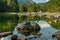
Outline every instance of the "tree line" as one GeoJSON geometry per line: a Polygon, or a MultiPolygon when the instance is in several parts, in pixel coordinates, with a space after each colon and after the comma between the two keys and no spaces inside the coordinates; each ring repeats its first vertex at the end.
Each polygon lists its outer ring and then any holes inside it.
{"type": "Polygon", "coordinates": [[[18,12],[19,10],[18,4],[17,0],[0,0],[0,12],[18,12]]]}
{"type": "Polygon", "coordinates": [[[24,4],[18,4],[18,1],[16,0],[0,0],[0,12],[37,12],[41,11],[46,12],[59,12],[60,10],[60,0],[51,0],[48,2],[44,4],[36,4],[36,3],[28,5],[24,4]]]}

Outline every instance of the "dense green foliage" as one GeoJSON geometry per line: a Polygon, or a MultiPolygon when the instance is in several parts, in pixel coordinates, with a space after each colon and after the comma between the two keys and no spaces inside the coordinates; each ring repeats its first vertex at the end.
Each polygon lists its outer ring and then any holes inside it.
{"type": "Polygon", "coordinates": [[[47,12],[45,11],[52,12],[59,12],[60,10],[60,0],[51,0],[48,2],[44,4],[36,4],[36,3],[28,5],[22,4],[18,4],[17,0],[0,0],[0,12],[36,12],[40,11],[47,12]]]}
{"type": "Polygon", "coordinates": [[[50,20],[51,24],[50,22],[51,26],[57,29],[60,29],[60,20],[59,18],[58,22],[54,22],[54,20],[57,18],[51,18],[53,19],[49,18],[46,18],[46,16],[41,16],[41,17],[37,15],[33,16],[21,16],[17,17],[19,16],[15,14],[0,14],[0,32],[13,31],[16,26],[18,23],[19,22],[23,22],[30,21],[34,21],[38,20],[36,21],[45,20],[49,23],[50,20]]]}
{"type": "Polygon", "coordinates": [[[19,10],[18,4],[17,0],[0,0],[0,12],[18,12],[19,10]]]}
{"type": "Polygon", "coordinates": [[[57,23],[53,22],[52,21],[51,26],[55,28],[60,30],[60,19],[57,23]]]}
{"type": "Polygon", "coordinates": [[[6,14],[0,14],[0,32],[10,31],[14,30],[14,29],[18,22],[19,17],[15,14],[16,15],[6,14]]]}

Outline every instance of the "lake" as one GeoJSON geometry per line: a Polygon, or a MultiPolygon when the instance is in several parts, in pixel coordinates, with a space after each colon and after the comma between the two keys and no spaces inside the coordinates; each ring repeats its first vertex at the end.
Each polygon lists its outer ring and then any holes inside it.
{"type": "MultiPolygon", "coordinates": [[[[19,37],[23,37],[23,36],[29,40],[29,38],[32,40],[57,40],[57,38],[52,38],[52,34],[53,34],[58,31],[52,27],[50,27],[52,26],[45,21],[41,20],[39,21],[33,21],[35,22],[40,26],[41,30],[37,30],[39,31],[36,33],[41,33],[42,35],[41,36],[29,34],[30,35],[26,34],[29,36],[25,36],[24,34],[18,33],[17,29],[16,31],[16,26],[13,32],[13,34],[19,36],[19,37]]],[[[3,40],[11,40],[11,35],[8,36],[3,38],[0,39],[3,40]]],[[[17,27],[19,23],[20,24],[19,22],[17,25],[17,27]]]]}

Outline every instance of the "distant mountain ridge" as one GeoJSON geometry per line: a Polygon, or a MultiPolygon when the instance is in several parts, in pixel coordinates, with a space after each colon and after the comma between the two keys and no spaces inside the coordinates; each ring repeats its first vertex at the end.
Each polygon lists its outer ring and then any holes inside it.
{"type": "Polygon", "coordinates": [[[18,0],[18,3],[23,4],[32,4],[35,3],[31,0],[18,0]]]}

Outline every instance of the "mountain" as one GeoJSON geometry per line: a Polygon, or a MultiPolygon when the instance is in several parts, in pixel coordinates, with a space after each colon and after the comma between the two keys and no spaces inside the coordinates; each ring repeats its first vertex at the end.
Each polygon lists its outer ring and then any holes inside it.
{"type": "Polygon", "coordinates": [[[18,3],[23,4],[32,4],[35,3],[31,0],[18,0],[18,3]]]}
{"type": "Polygon", "coordinates": [[[36,1],[32,0],[18,0],[18,3],[21,4],[32,4],[36,3],[42,5],[43,5],[50,0],[48,0],[43,1],[45,0],[41,1],[43,0],[39,1],[41,0],[38,1],[34,0],[36,1]],[[39,3],[36,2],[41,2],[39,3]]]}

